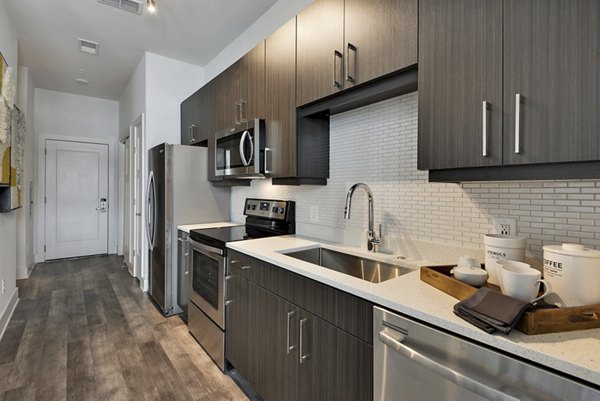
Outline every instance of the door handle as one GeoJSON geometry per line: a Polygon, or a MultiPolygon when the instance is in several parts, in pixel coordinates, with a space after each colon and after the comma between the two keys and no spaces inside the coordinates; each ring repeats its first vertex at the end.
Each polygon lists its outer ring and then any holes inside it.
{"type": "Polygon", "coordinates": [[[241,123],[245,123],[248,121],[247,110],[247,101],[243,99],[241,99],[240,102],[240,121],[241,123]]]}
{"type": "Polygon", "coordinates": [[[301,364],[309,358],[309,354],[304,355],[304,349],[303,345],[304,339],[304,328],[308,319],[306,318],[300,320],[299,325],[299,363],[301,364]]]}
{"type": "Polygon", "coordinates": [[[406,339],[406,335],[397,332],[400,338],[397,339],[388,334],[385,329],[379,332],[379,340],[387,346],[401,355],[416,363],[441,376],[457,385],[480,395],[492,401],[520,401],[519,399],[488,386],[469,377],[455,370],[441,364],[402,343],[406,339]]]}
{"type": "Polygon", "coordinates": [[[240,157],[243,164],[246,168],[252,162],[254,151],[254,146],[251,134],[247,129],[242,135],[240,142],[239,149],[240,157]],[[249,138],[250,140],[250,155],[248,159],[246,159],[244,151],[245,149],[245,143],[249,138]]]}
{"type": "Polygon", "coordinates": [[[487,142],[488,138],[488,112],[490,109],[490,105],[488,101],[483,101],[482,106],[482,156],[487,158],[488,154],[488,146],[487,142]]]}
{"type": "Polygon", "coordinates": [[[520,154],[520,138],[521,118],[521,104],[523,103],[523,99],[522,95],[517,93],[515,96],[515,150],[515,154],[520,154]]]}
{"type": "Polygon", "coordinates": [[[291,324],[291,319],[292,317],[295,313],[295,311],[291,311],[287,313],[287,341],[286,345],[287,349],[287,354],[290,354],[291,351],[296,348],[296,345],[291,345],[291,338],[290,340],[291,332],[290,328],[291,324]]]}
{"type": "Polygon", "coordinates": [[[341,83],[337,81],[337,58],[343,59],[343,54],[336,50],[334,50],[333,55],[333,77],[332,82],[333,86],[341,89],[342,85],[341,83]]]}
{"type": "Polygon", "coordinates": [[[348,42],[346,45],[345,69],[345,81],[353,83],[357,80],[354,76],[350,75],[349,66],[350,62],[349,60],[351,51],[354,52],[354,71],[356,74],[357,61],[356,52],[357,54],[357,49],[352,43],[348,42]]]}
{"type": "Polygon", "coordinates": [[[269,158],[268,155],[272,153],[272,149],[267,147],[265,147],[264,152],[264,174],[268,174],[272,173],[272,171],[268,166],[268,162],[269,158]]]}

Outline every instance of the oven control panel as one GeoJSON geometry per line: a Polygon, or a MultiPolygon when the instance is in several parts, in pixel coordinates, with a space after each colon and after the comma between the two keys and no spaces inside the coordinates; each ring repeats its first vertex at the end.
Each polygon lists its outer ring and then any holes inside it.
{"type": "Polygon", "coordinates": [[[252,199],[246,199],[244,211],[244,215],[279,220],[286,220],[286,217],[290,208],[294,208],[291,204],[295,202],[276,200],[252,199]]]}

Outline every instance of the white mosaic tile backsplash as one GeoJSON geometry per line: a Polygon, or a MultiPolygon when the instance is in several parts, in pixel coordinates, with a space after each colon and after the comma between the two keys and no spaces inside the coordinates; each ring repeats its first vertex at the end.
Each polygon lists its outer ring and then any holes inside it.
{"type": "Polygon", "coordinates": [[[232,194],[232,217],[237,221],[243,221],[243,202],[246,197],[291,199],[297,202],[298,234],[339,242],[356,242],[367,226],[367,197],[359,191],[354,194],[351,220],[342,219],[346,192],[355,182],[366,182],[374,192],[376,225],[383,224],[383,233],[391,249],[398,240],[421,240],[437,242],[469,248],[482,248],[482,234],[492,232],[494,218],[507,217],[517,219],[517,233],[528,238],[529,257],[540,258],[543,245],[566,242],[580,243],[600,250],[600,181],[588,180],[500,182],[467,182],[459,184],[428,183],[427,172],[417,170],[417,92],[412,93],[331,117],[330,154],[330,179],[327,186],[272,186],[270,180],[254,181],[250,188],[234,188],[232,194]]]}

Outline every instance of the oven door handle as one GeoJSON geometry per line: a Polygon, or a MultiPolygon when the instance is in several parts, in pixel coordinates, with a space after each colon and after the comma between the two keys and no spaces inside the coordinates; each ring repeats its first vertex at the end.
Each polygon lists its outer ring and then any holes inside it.
{"type": "Polygon", "coordinates": [[[379,340],[386,345],[403,356],[433,372],[434,372],[457,385],[473,392],[493,401],[519,401],[519,399],[488,386],[465,375],[455,370],[441,364],[402,343],[406,336],[398,332],[400,338],[396,339],[387,333],[385,329],[379,332],[379,340]]]}
{"type": "Polygon", "coordinates": [[[205,254],[216,254],[222,256],[223,256],[224,252],[223,250],[218,248],[199,243],[199,242],[195,241],[189,237],[187,238],[194,249],[195,250],[197,250],[205,254]]]}
{"type": "Polygon", "coordinates": [[[248,167],[252,161],[254,152],[254,146],[250,132],[247,130],[243,132],[240,142],[239,147],[239,151],[240,157],[242,162],[245,167],[248,167]],[[245,154],[245,143],[248,138],[250,139],[250,155],[248,159],[246,159],[245,154]]]}

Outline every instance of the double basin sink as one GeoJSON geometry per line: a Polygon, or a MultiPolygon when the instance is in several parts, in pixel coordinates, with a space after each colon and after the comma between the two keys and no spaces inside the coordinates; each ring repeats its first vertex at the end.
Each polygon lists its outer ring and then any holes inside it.
{"type": "Polygon", "coordinates": [[[415,270],[405,267],[391,264],[349,254],[321,247],[316,247],[304,250],[287,252],[283,252],[284,255],[352,276],[373,283],[380,283],[400,276],[415,270]]]}

